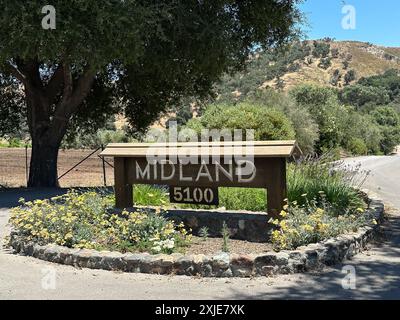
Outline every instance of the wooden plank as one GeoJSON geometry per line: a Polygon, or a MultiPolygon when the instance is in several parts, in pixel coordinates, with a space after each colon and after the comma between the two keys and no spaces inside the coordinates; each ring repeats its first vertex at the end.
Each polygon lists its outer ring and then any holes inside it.
{"type": "Polygon", "coordinates": [[[276,159],[272,159],[267,163],[266,161],[264,165],[268,165],[272,166],[275,170],[270,171],[269,179],[266,180],[267,186],[267,200],[268,206],[267,211],[272,218],[278,218],[281,211],[282,211],[287,194],[286,171],[286,160],[277,158],[276,159]]]}
{"type": "Polygon", "coordinates": [[[127,180],[127,169],[126,162],[127,162],[125,158],[114,158],[114,168],[115,188],[116,208],[120,209],[129,208],[133,206],[133,193],[132,186],[127,180]]]}
{"type": "Polygon", "coordinates": [[[176,147],[187,147],[210,146],[246,146],[250,145],[259,146],[280,146],[295,145],[297,141],[293,140],[274,140],[270,141],[223,141],[201,142],[184,142],[170,143],[166,142],[164,143],[109,143],[106,148],[136,148],[159,147],[169,147],[167,146],[176,147]]]}
{"type": "MultiPolygon", "coordinates": [[[[163,147],[127,148],[118,148],[114,147],[112,148],[107,148],[99,155],[106,157],[145,157],[153,154],[156,156],[165,157],[177,155],[209,156],[210,155],[235,156],[240,155],[239,148],[231,147],[203,147],[199,148],[187,147],[169,147],[161,148],[163,147]]],[[[274,145],[272,146],[255,146],[249,153],[255,157],[289,157],[295,152],[295,145],[274,145]]],[[[245,147],[241,150],[244,155],[246,154],[246,149],[245,147]]]]}

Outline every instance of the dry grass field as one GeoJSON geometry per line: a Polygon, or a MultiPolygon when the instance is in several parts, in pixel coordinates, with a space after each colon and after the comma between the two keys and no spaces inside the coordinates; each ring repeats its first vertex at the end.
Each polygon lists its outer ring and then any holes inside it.
{"type": "MultiPolygon", "coordinates": [[[[0,148],[0,185],[8,187],[22,187],[26,186],[26,163],[25,148],[0,148]]],[[[99,151],[93,155],[58,181],[61,187],[81,187],[104,186],[102,160],[98,157],[99,151]]],[[[58,173],[59,177],[90,154],[94,150],[60,150],[58,164],[58,173]]],[[[113,185],[113,168],[106,164],[106,180],[108,186],[113,185]]],[[[30,154],[31,150],[28,148],[28,166],[29,168],[30,154]]],[[[113,164],[113,159],[105,159],[111,164],[113,164]]]]}

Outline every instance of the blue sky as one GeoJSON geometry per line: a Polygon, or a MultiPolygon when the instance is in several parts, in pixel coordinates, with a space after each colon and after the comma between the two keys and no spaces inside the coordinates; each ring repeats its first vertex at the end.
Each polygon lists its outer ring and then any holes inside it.
{"type": "Polygon", "coordinates": [[[306,0],[299,8],[307,15],[309,26],[304,29],[309,39],[317,39],[325,37],[331,37],[340,40],[353,40],[369,42],[379,45],[388,46],[396,46],[400,47],[400,0],[306,0]],[[348,30],[342,29],[342,19],[346,15],[342,14],[342,9],[345,4],[351,5],[355,8],[356,16],[356,24],[355,29],[348,30]]]}

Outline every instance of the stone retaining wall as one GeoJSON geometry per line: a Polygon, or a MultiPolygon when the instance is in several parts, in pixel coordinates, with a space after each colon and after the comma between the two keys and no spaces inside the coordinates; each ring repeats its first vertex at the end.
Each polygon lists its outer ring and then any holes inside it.
{"type": "MultiPolygon", "coordinates": [[[[54,245],[41,246],[34,243],[27,243],[15,233],[11,234],[10,245],[17,253],[31,256],[51,262],[64,264],[84,268],[100,269],[129,272],[158,274],[197,275],[208,277],[236,277],[267,276],[277,274],[286,274],[303,272],[318,269],[322,266],[335,264],[353,256],[362,250],[373,236],[378,225],[372,225],[361,228],[355,233],[347,234],[315,244],[311,244],[292,251],[282,251],[278,253],[272,252],[260,254],[240,255],[225,253],[219,253],[211,256],[201,255],[164,254],[152,255],[144,253],[136,254],[122,254],[117,252],[99,251],[83,249],[70,249],[65,247],[54,245]]],[[[381,201],[372,200],[369,209],[374,215],[379,224],[383,220],[384,206],[381,201]]]]}

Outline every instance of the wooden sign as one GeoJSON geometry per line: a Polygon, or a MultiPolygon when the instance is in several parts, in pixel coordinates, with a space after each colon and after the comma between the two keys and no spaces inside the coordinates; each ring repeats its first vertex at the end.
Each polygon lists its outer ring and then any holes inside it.
{"type": "Polygon", "coordinates": [[[208,204],[213,205],[218,203],[218,187],[266,188],[267,192],[268,213],[276,218],[282,209],[287,194],[286,177],[286,159],[297,152],[302,152],[298,149],[295,141],[260,141],[256,142],[226,142],[194,143],[190,142],[173,144],[119,143],[110,144],[100,155],[104,157],[114,157],[114,168],[116,203],[116,208],[127,208],[133,206],[133,184],[154,184],[170,186],[170,192],[171,202],[186,203],[208,204]],[[252,160],[238,157],[238,147],[246,147],[252,145],[252,160]],[[156,153],[159,161],[149,160],[149,154],[156,153]],[[191,162],[182,161],[187,155],[191,155],[191,162]],[[212,201],[210,193],[206,190],[212,190],[213,197],[212,201]],[[215,154],[223,156],[216,159],[215,154]],[[224,161],[231,158],[233,161],[224,161]]]}
{"type": "Polygon", "coordinates": [[[208,187],[198,187],[188,186],[184,187],[170,186],[169,189],[169,197],[171,203],[194,204],[207,205],[219,205],[219,201],[218,188],[208,187]]]}

